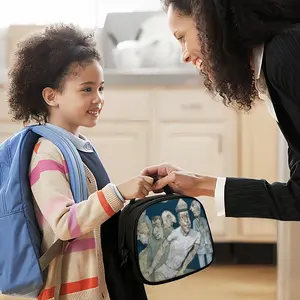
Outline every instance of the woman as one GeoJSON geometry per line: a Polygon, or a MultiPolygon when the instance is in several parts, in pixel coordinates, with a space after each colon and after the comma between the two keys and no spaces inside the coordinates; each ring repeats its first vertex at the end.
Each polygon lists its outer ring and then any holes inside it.
{"type": "Polygon", "coordinates": [[[218,93],[223,99],[225,105],[235,107],[241,110],[249,111],[259,96],[269,105],[270,112],[277,122],[288,143],[289,166],[291,171],[291,177],[287,183],[270,183],[265,180],[259,180],[243,178],[216,178],[192,174],[179,168],[166,164],[149,167],[141,172],[145,175],[157,175],[161,178],[156,182],[154,189],[159,190],[167,184],[176,192],[194,196],[208,196],[215,197],[218,215],[225,215],[229,217],[237,217],[266,218],[289,221],[300,221],[300,23],[300,0],[162,0],[168,16],[169,26],[172,32],[182,46],[183,60],[196,66],[205,77],[205,86],[212,92],[218,93]]]}

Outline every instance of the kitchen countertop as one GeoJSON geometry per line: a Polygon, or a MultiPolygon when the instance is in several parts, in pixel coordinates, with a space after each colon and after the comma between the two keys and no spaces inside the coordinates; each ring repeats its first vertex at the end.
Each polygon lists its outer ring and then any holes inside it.
{"type": "MultiPolygon", "coordinates": [[[[203,84],[203,77],[199,76],[196,70],[192,69],[184,69],[138,69],[126,70],[108,69],[104,69],[104,78],[106,86],[130,86],[134,87],[151,86],[190,86],[194,87],[203,84]]],[[[0,83],[0,88],[2,88],[8,84],[5,80],[0,83]]]]}
{"type": "Polygon", "coordinates": [[[199,76],[196,70],[192,69],[187,69],[183,68],[181,69],[138,69],[126,70],[108,69],[104,69],[104,78],[106,86],[114,85],[121,86],[125,85],[128,86],[179,86],[186,85],[195,86],[199,85],[203,83],[203,77],[199,76]]]}

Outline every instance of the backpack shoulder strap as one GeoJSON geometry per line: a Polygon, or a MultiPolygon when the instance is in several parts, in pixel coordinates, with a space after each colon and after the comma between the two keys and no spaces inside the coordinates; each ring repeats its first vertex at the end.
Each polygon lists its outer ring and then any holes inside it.
{"type": "Polygon", "coordinates": [[[86,200],[88,196],[87,194],[86,179],[83,163],[79,154],[77,150],[71,141],[67,138],[59,131],[49,127],[45,125],[36,125],[32,127],[32,131],[45,138],[49,140],[59,148],[63,155],[66,161],[69,171],[71,188],[75,202],[78,203],[83,200],[86,200]]]}

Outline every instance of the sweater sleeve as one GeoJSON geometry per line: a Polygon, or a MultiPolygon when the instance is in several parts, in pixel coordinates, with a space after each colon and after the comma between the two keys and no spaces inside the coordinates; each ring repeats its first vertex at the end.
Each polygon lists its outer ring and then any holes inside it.
{"type": "Polygon", "coordinates": [[[62,240],[69,240],[84,235],[103,223],[117,212],[123,207],[124,203],[120,201],[111,184],[106,185],[103,189],[91,194],[86,200],[79,203],[75,203],[71,192],[67,166],[59,149],[50,142],[46,140],[42,140],[35,148],[30,167],[30,182],[33,195],[36,202],[43,216],[50,226],[57,237],[62,240]]]}

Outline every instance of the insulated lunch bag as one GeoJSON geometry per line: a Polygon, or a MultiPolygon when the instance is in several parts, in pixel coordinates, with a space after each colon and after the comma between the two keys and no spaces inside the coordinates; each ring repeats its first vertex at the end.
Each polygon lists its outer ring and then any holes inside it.
{"type": "Polygon", "coordinates": [[[132,270],[137,281],[150,285],[155,285],[177,280],[202,270],[207,267],[213,262],[214,254],[213,240],[205,211],[200,201],[196,198],[172,193],[150,196],[140,200],[131,200],[129,204],[122,210],[119,221],[119,251],[123,265],[132,270]]]}

